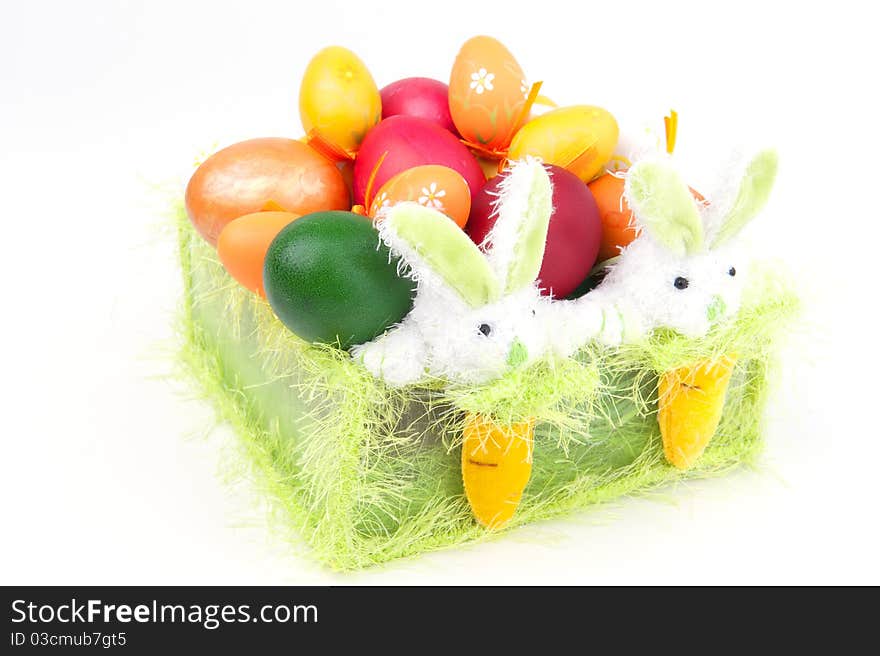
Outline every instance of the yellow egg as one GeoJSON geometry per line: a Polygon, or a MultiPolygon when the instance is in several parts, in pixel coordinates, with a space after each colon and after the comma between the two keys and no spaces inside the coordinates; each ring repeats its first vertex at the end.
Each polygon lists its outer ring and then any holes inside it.
{"type": "Polygon", "coordinates": [[[524,109],[529,90],[529,85],[520,66],[505,46],[495,39],[487,36],[477,36],[466,41],[455,59],[449,82],[449,108],[455,126],[465,140],[489,152],[501,151],[507,148],[513,135],[525,120],[524,109]]]}
{"type": "Polygon", "coordinates": [[[526,124],[517,132],[511,143],[508,155],[509,159],[518,159],[528,155],[539,157],[546,163],[563,167],[588,182],[604,171],[604,166],[611,156],[618,140],[618,126],[614,117],[607,111],[598,107],[582,105],[556,109],[537,117],[526,124]]]}
{"type": "Polygon", "coordinates": [[[300,86],[299,104],[301,120],[306,133],[314,129],[330,142],[348,151],[355,151],[365,135],[381,118],[381,98],[374,79],[362,61],[350,50],[337,46],[330,46],[318,52],[308,64],[300,86]]]}

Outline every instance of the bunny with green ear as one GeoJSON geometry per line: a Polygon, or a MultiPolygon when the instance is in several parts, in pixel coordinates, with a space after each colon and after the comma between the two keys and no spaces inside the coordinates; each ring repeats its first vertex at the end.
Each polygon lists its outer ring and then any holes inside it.
{"type": "Polygon", "coordinates": [[[777,154],[769,150],[758,153],[732,180],[735,184],[715,195],[711,205],[698,203],[668,160],[644,160],[630,168],[626,176],[625,196],[641,231],[639,236],[625,248],[600,285],[570,307],[560,306],[556,311],[566,316],[558,321],[563,335],[567,334],[571,346],[580,341],[570,333],[580,331],[581,340],[593,337],[610,344],[636,340],[658,327],[667,327],[696,338],[707,333],[712,324],[738,310],[745,266],[741,261],[734,238],[760,211],[769,197],[777,171],[777,154]]]}
{"type": "Polygon", "coordinates": [[[395,256],[401,257],[402,273],[418,283],[413,308],[401,323],[372,341],[355,347],[351,354],[371,372],[392,385],[404,385],[432,377],[464,383],[481,383],[500,375],[507,369],[538,359],[548,347],[543,307],[550,302],[541,297],[535,281],[541,266],[552,207],[552,183],[546,170],[535,158],[512,163],[502,185],[496,207],[498,218],[487,239],[485,255],[450,218],[439,212],[414,203],[396,204],[379,217],[379,235],[395,256]]]}

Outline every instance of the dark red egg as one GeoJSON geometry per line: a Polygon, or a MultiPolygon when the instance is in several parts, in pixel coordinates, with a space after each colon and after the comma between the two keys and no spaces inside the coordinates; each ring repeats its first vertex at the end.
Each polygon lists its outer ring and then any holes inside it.
{"type": "MultiPolygon", "coordinates": [[[[602,235],[602,227],[598,206],[588,186],[575,175],[560,167],[553,165],[544,166],[550,172],[553,185],[553,212],[550,221],[545,252],[538,279],[542,292],[555,298],[565,298],[585,279],[596,262],[602,235]]],[[[481,244],[497,219],[492,207],[505,174],[503,173],[488,182],[472,200],[471,212],[465,230],[476,244],[481,244]]]]}
{"type": "Polygon", "coordinates": [[[448,100],[448,85],[438,80],[421,77],[412,77],[399,80],[388,85],[380,91],[383,119],[398,115],[412,116],[428,120],[456,134],[456,129],[451,117],[448,100]]]}
{"type": "Polygon", "coordinates": [[[475,156],[452,133],[425,119],[409,116],[398,115],[383,120],[368,133],[361,144],[354,167],[354,191],[355,203],[363,205],[366,188],[372,173],[376,171],[371,193],[376,193],[383,184],[399,173],[417,166],[428,165],[442,165],[457,171],[465,180],[473,197],[485,183],[485,176],[475,156]],[[387,153],[380,165],[379,160],[387,153]]]}

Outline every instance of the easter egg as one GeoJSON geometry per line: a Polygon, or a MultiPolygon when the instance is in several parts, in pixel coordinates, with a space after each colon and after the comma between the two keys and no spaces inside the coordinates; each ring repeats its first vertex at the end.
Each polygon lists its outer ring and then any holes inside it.
{"type": "Polygon", "coordinates": [[[307,65],[301,84],[299,96],[299,106],[302,125],[306,132],[314,129],[332,143],[348,151],[356,150],[365,135],[381,119],[382,105],[378,89],[369,71],[361,60],[350,50],[336,45],[320,50],[307,65]]]}
{"type": "Polygon", "coordinates": [[[277,317],[292,331],[306,341],[336,344],[342,348],[369,341],[402,319],[412,308],[413,282],[397,275],[397,260],[390,257],[388,248],[380,244],[377,232],[369,218],[348,211],[316,212],[300,218],[284,227],[270,245],[264,262],[263,277],[266,296],[277,317]]]}
{"type": "Polygon", "coordinates": [[[599,261],[603,261],[619,255],[622,248],[626,246],[636,238],[637,234],[633,215],[623,195],[625,182],[624,178],[609,174],[605,174],[589,183],[589,188],[593,194],[599,209],[602,226],[602,237],[598,257],[599,261]]]}
{"type": "Polygon", "coordinates": [[[368,214],[375,218],[383,209],[405,201],[412,201],[442,212],[451,218],[462,228],[467,222],[471,206],[471,198],[469,189],[465,180],[459,173],[447,167],[436,165],[424,165],[403,171],[384,184],[374,197],[368,214]]]}
{"type": "Polygon", "coordinates": [[[472,195],[479,191],[485,181],[481,167],[472,153],[452,133],[425,119],[401,115],[388,118],[372,129],[362,143],[354,168],[354,192],[355,202],[362,205],[369,180],[375,169],[376,174],[372,187],[373,194],[393,177],[405,170],[418,166],[430,164],[442,165],[457,171],[466,181],[472,195]]]}
{"type": "Polygon", "coordinates": [[[305,214],[320,210],[344,209],[349,207],[349,193],[337,166],[300,141],[282,138],[260,138],[237,143],[217,152],[200,165],[188,183],[185,195],[185,205],[189,218],[203,237],[214,245],[225,224],[241,216],[263,210],[267,205],[297,214],[305,214]]]}
{"type": "MultiPolygon", "coordinates": [[[[624,197],[625,177],[606,173],[589,183],[589,187],[596,201],[599,211],[602,227],[602,237],[597,261],[604,261],[620,255],[621,250],[633,241],[638,235],[633,214],[624,197]]],[[[705,200],[699,192],[691,189],[691,194],[698,203],[705,200]]]]}
{"type": "Polygon", "coordinates": [[[618,140],[618,125],[613,116],[602,108],[584,105],[555,109],[539,116],[525,124],[515,135],[509,148],[509,159],[519,159],[528,155],[541,158],[544,162],[562,167],[577,175],[583,181],[588,182],[604,170],[604,166],[611,157],[618,140]]]}
{"type": "MultiPolygon", "coordinates": [[[[553,185],[553,213],[550,219],[544,256],[538,279],[543,294],[559,298],[567,297],[586,278],[595,263],[601,238],[601,226],[598,207],[588,187],[575,175],[557,166],[547,165],[553,185]]],[[[481,192],[473,199],[471,212],[466,229],[469,236],[477,245],[482,244],[495,222],[494,205],[506,173],[501,173],[487,183],[481,192]]]]}
{"type": "Polygon", "coordinates": [[[489,151],[497,151],[506,149],[516,131],[525,120],[525,104],[530,89],[520,66],[507,48],[496,39],[486,36],[476,36],[465,42],[454,61],[449,84],[449,107],[452,118],[458,131],[464,139],[489,151]]]}
{"type": "Polygon", "coordinates": [[[422,77],[413,77],[396,81],[383,88],[380,92],[382,104],[382,119],[398,115],[412,116],[428,120],[453,133],[457,131],[450,115],[448,96],[448,86],[441,81],[422,77]]]}
{"type": "Polygon", "coordinates": [[[217,243],[217,250],[220,261],[233,278],[246,288],[265,297],[263,285],[263,268],[266,252],[277,234],[287,225],[297,219],[298,215],[287,212],[275,211],[265,211],[242,216],[228,223],[220,233],[217,243]]]}

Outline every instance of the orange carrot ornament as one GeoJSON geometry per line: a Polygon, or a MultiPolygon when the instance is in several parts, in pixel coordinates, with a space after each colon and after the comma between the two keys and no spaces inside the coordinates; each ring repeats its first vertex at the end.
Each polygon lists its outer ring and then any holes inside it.
{"type": "Polygon", "coordinates": [[[681,367],[664,373],[659,380],[659,406],[658,419],[666,459],[675,467],[682,470],[689,469],[702,454],[717,429],[722,414],[727,389],[736,360],[736,356],[726,355],[716,360],[701,362],[694,366],[681,367]]]}
{"type": "Polygon", "coordinates": [[[506,425],[499,425],[483,415],[471,414],[466,419],[461,458],[465,494],[470,504],[473,515],[480,524],[489,529],[501,528],[510,521],[518,506],[524,489],[530,477],[532,465],[534,422],[523,422],[506,425]]]}

